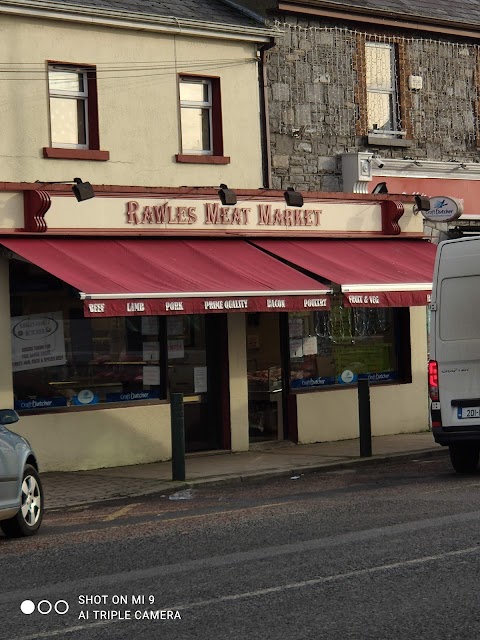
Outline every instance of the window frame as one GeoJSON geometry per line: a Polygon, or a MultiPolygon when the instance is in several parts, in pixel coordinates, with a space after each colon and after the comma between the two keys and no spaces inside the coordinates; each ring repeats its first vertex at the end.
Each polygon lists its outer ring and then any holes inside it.
{"type": "Polygon", "coordinates": [[[398,84],[397,79],[398,73],[398,65],[396,47],[394,43],[366,40],[365,43],[365,85],[367,97],[366,109],[367,113],[367,128],[369,134],[387,136],[405,136],[405,131],[399,128],[401,121],[401,115],[398,84]],[[389,89],[374,88],[368,86],[367,77],[368,58],[366,51],[368,47],[382,49],[388,49],[390,53],[390,69],[392,81],[389,89]],[[368,98],[369,94],[390,96],[390,102],[391,106],[390,113],[390,119],[393,125],[393,129],[386,129],[370,128],[368,124],[369,117],[368,102],[368,98]]]}
{"type": "Polygon", "coordinates": [[[220,78],[217,76],[209,76],[184,73],[178,75],[178,108],[179,146],[181,150],[175,157],[176,162],[185,163],[208,164],[230,164],[230,157],[224,156],[223,140],[222,107],[220,84],[220,78]],[[183,149],[182,130],[182,110],[188,108],[209,108],[210,144],[211,148],[207,151],[203,151],[183,149]],[[180,94],[181,82],[200,83],[209,85],[209,101],[187,101],[181,100],[180,94]]]}
{"type": "Polygon", "coordinates": [[[405,41],[392,35],[385,38],[385,43],[390,44],[394,53],[397,120],[397,126],[401,125],[404,129],[394,132],[379,130],[369,130],[368,123],[366,70],[366,43],[384,42],[374,35],[362,34],[357,34],[356,41],[356,55],[354,61],[354,69],[356,73],[357,81],[354,92],[354,97],[357,108],[356,135],[365,136],[367,145],[382,146],[409,147],[412,145],[413,132],[411,119],[412,99],[408,84],[408,78],[412,71],[407,54],[405,41]]]}
{"type": "Polygon", "coordinates": [[[212,84],[209,79],[203,78],[192,79],[192,78],[181,77],[179,82],[180,102],[180,123],[182,143],[181,147],[183,154],[200,155],[213,155],[213,150],[214,146],[213,141],[213,111],[212,84]],[[195,109],[206,110],[208,111],[209,133],[208,150],[197,150],[187,149],[183,147],[182,111],[186,109],[195,109]],[[181,88],[182,84],[190,84],[203,85],[207,87],[208,99],[203,101],[183,100],[181,98],[181,88]]]}
{"type": "Polygon", "coordinates": [[[80,63],[74,63],[52,60],[46,60],[46,74],[48,97],[49,134],[50,146],[43,148],[43,154],[45,158],[90,160],[109,160],[110,155],[108,151],[100,150],[97,78],[97,70],[95,65],[80,63]],[[52,141],[52,114],[50,101],[52,97],[59,97],[75,99],[83,99],[85,103],[85,116],[86,144],[57,143],[52,141]],[[84,92],[74,92],[58,90],[52,90],[50,83],[50,72],[54,69],[83,74],[84,92]]]}

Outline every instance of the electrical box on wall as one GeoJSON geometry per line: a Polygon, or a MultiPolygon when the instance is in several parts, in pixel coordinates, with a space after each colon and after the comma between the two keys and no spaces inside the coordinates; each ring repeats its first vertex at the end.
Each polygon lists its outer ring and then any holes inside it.
{"type": "Polygon", "coordinates": [[[408,79],[408,83],[409,89],[414,90],[421,90],[423,87],[423,80],[422,76],[410,75],[408,79]]]}
{"type": "Polygon", "coordinates": [[[373,153],[369,152],[357,152],[359,153],[342,154],[342,166],[343,192],[354,192],[358,193],[362,192],[367,193],[367,183],[372,180],[372,163],[373,153]]]}

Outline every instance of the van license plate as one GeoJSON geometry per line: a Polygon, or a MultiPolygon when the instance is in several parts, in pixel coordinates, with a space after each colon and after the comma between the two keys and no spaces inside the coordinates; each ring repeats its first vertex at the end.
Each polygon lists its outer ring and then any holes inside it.
{"type": "Polygon", "coordinates": [[[480,416],[480,407],[458,407],[457,412],[457,416],[459,419],[470,418],[479,418],[480,416]]]}

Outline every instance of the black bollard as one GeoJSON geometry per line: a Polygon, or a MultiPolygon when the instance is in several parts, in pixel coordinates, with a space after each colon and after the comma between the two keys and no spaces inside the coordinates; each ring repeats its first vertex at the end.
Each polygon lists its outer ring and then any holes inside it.
{"type": "Polygon", "coordinates": [[[359,423],[360,455],[362,457],[368,457],[372,456],[371,423],[370,404],[369,381],[367,377],[358,378],[358,401],[359,423]]]}
{"type": "Polygon", "coordinates": [[[185,441],[184,414],[183,393],[173,393],[171,396],[171,433],[172,455],[172,481],[185,481],[185,441]]]}

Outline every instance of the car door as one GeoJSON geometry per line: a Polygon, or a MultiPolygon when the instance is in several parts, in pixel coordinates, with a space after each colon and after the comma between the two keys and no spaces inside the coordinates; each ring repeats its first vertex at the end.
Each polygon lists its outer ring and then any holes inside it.
{"type": "Polygon", "coordinates": [[[15,445],[15,437],[10,431],[0,424],[0,510],[13,506],[17,499],[19,479],[19,463],[15,445]]]}

